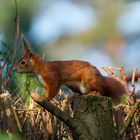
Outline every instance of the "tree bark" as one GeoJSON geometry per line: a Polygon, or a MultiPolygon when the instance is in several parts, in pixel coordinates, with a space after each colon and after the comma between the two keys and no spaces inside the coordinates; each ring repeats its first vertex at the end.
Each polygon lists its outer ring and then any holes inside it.
{"type": "MultiPolygon", "coordinates": [[[[112,109],[112,105],[110,100],[108,98],[99,96],[78,96],[80,97],[75,97],[73,100],[73,104],[74,118],[78,119],[84,126],[84,127],[88,133],[88,134],[92,140],[114,140],[115,138],[115,131],[113,123],[112,109]]],[[[86,138],[84,139],[86,140],[86,138]]]]}

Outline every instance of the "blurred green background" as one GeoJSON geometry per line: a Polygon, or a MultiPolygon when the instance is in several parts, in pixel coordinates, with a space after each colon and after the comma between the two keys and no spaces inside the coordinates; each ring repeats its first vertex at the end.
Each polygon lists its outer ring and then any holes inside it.
{"type": "MultiPolygon", "coordinates": [[[[140,11],[139,4],[140,6],[140,1],[136,0],[40,0],[42,1],[36,0],[29,1],[27,0],[17,0],[18,12],[19,17],[20,15],[20,32],[24,33],[30,43],[32,50],[41,56],[48,60],[60,60],[77,59],[84,60],[88,61],[97,67],[101,70],[101,66],[110,66],[112,67],[123,66],[127,72],[132,71],[134,67],[139,68],[140,64],[139,62],[140,58],[140,11]]],[[[8,45],[11,37],[13,24],[15,19],[15,0],[0,0],[0,41],[8,45]]],[[[7,50],[4,44],[0,42],[1,54],[1,59],[3,59],[3,55],[6,55],[7,50]]],[[[21,45],[19,45],[17,59],[21,54],[21,45]]],[[[9,62],[10,65],[10,59],[9,62]]]]}
{"type": "MultiPolygon", "coordinates": [[[[125,66],[127,70],[131,70],[134,67],[139,67],[139,61],[140,57],[139,53],[140,47],[139,48],[140,40],[140,18],[139,1],[131,0],[76,0],[34,0],[30,1],[26,0],[22,1],[21,0],[17,0],[18,6],[18,14],[20,17],[20,31],[26,35],[31,45],[31,48],[38,53],[45,56],[48,60],[61,59],[80,59],[90,61],[94,65],[98,67],[103,65],[116,66],[121,65],[125,66]]],[[[15,7],[14,0],[0,0],[0,40],[4,41],[6,42],[10,37],[12,31],[12,27],[14,22],[15,12],[15,7]]]]}

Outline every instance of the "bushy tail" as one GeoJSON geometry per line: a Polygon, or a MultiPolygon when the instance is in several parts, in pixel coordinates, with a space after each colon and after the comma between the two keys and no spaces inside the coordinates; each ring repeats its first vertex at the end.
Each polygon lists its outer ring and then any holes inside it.
{"type": "Polygon", "coordinates": [[[126,94],[126,90],[124,86],[117,80],[113,78],[109,77],[104,77],[105,79],[106,84],[108,89],[108,93],[106,93],[107,95],[105,96],[111,97],[114,103],[117,104],[120,102],[120,97],[125,94],[126,94]]]}

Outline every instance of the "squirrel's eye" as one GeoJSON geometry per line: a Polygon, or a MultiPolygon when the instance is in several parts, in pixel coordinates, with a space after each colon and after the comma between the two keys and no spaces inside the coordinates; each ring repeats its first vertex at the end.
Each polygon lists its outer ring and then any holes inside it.
{"type": "Polygon", "coordinates": [[[24,65],[26,63],[23,59],[20,63],[22,65],[24,65]]]}

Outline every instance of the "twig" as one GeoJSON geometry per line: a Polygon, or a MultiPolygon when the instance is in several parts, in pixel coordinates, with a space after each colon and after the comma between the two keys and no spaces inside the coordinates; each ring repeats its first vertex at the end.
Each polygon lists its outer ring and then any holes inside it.
{"type": "Polygon", "coordinates": [[[36,125],[39,119],[39,116],[41,112],[41,109],[40,109],[38,110],[37,111],[37,115],[35,121],[35,123],[36,125]]]}
{"type": "Polygon", "coordinates": [[[119,135],[120,133],[120,137],[123,137],[124,134],[127,130],[133,118],[136,111],[140,105],[140,101],[138,99],[134,106],[132,110],[130,110],[130,112],[128,114],[127,119],[125,123],[125,124],[122,129],[121,128],[119,135]]]}
{"type": "Polygon", "coordinates": [[[121,66],[117,68],[112,68],[112,70],[116,70],[120,71],[121,76],[122,80],[126,82],[127,75],[124,71],[124,68],[121,66]]]}
{"type": "Polygon", "coordinates": [[[138,78],[138,91],[140,91],[140,78],[138,78]]]}
{"type": "Polygon", "coordinates": [[[103,66],[102,68],[104,71],[108,73],[108,75],[109,75],[115,79],[122,82],[119,77],[112,72],[107,66],[103,66]]]}
{"type": "MultiPolygon", "coordinates": [[[[126,80],[130,82],[132,81],[132,73],[131,73],[127,76],[126,80]]],[[[136,72],[135,77],[135,78],[137,81],[139,77],[140,79],[140,72],[136,72]]]]}
{"type": "Polygon", "coordinates": [[[22,128],[20,123],[16,112],[15,111],[14,107],[12,106],[11,105],[11,109],[14,117],[17,124],[17,126],[19,130],[19,132],[22,132],[22,128]]]}
{"type": "Polygon", "coordinates": [[[9,76],[11,72],[12,68],[14,64],[16,54],[17,46],[18,48],[19,34],[19,18],[17,8],[17,1],[15,0],[16,13],[14,14],[16,15],[15,18],[15,29],[14,27],[15,31],[15,35],[14,33],[15,37],[15,43],[14,52],[12,58],[11,66],[8,71],[3,81],[2,86],[1,85],[2,90],[5,89],[6,86],[8,81],[9,81],[9,76]]]}
{"type": "Polygon", "coordinates": [[[136,72],[136,68],[134,68],[132,76],[131,84],[132,88],[131,92],[134,97],[135,90],[135,86],[134,85],[136,72]]]}

